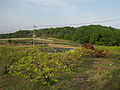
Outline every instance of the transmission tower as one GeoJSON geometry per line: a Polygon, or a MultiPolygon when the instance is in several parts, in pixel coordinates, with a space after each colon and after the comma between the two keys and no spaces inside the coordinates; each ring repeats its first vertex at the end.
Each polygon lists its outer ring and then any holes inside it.
{"type": "Polygon", "coordinates": [[[37,27],[38,26],[33,26],[33,37],[32,35],[33,39],[33,45],[35,45],[35,41],[34,38],[36,37],[35,30],[37,27]]]}

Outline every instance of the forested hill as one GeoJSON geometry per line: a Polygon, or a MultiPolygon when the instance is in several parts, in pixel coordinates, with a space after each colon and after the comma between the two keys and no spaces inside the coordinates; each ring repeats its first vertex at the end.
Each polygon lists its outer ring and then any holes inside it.
{"type": "MultiPolygon", "coordinates": [[[[89,42],[94,44],[101,45],[115,46],[116,44],[116,46],[120,45],[120,31],[119,29],[111,28],[113,27],[108,27],[100,25],[90,25],[88,26],[84,26],[75,28],[73,27],[64,27],[54,28],[50,28],[35,30],[35,35],[36,33],[37,37],[46,36],[50,36],[62,39],[70,40],[79,42],[80,43],[89,43],[89,42]]],[[[1,33],[0,38],[19,38],[32,37],[32,31],[28,30],[21,30],[14,33],[6,34],[2,34],[1,33]]]]}

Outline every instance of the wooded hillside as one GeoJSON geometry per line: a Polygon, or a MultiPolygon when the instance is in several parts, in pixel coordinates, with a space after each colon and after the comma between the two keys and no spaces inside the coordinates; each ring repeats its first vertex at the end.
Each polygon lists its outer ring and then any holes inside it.
{"type": "MultiPolygon", "coordinates": [[[[67,27],[51,28],[39,29],[35,30],[35,35],[36,33],[37,37],[47,36],[48,37],[53,37],[61,39],[76,41],[82,44],[85,43],[90,43],[100,45],[115,46],[119,46],[120,44],[120,31],[119,29],[111,28],[113,27],[108,27],[100,25],[90,25],[88,26],[83,26],[75,28],[73,27],[67,27]]],[[[14,33],[6,34],[0,34],[0,38],[25,38],[32,37],[32,31],[28,30],[21,30],[14,33]]]]}

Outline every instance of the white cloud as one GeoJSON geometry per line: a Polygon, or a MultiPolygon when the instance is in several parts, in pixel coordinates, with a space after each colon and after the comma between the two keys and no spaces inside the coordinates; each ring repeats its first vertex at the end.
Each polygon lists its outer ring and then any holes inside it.
{"type": "Polygon", "coordinates": [[[72,4],[77,2],[78,3],[83,3],[97,1],[95,0],[26,0],[26,1],[34,3],[37,3],[45,5],[61,5],[72,4]]]}
{"type": "MultiPolygon", "coordinates": [[[[30,7],[35,7],[36,12],[38,9],[38,14],[39,13],[43,13],[46,14],[50,13],[54,13],[54,15],[49,14],[49,18],[50,17],[53,19],[51,20],[48,18],[49,20],[46,22],[50,21],[52,22],[51,23],[55,21],[59,23],[61,22],[68,23],[75,23],[84,22],[88,21],[88,17],[90,21],[94,16],[92,13],[87,12],[83,10],[82,11],[82,6],[81,8],[76,5],[77,4],[85,3],[94,1],[96,0],[21,0],[27,2],[24,4],[28,5],[30,4],[30,6],[28,7],[32,8],[30,7]],[[41,12],[39,12],[40,11],[41,9],[41,12]],[[55,14],[58,13],[60,14],[55,14]],[[57,13],[56,11],[57,9],[57,13]],[[54,7],[51,7],[52,6],[54,7]]],[[[43,15],[42,17],[45,19],[43,15]]]]}
{"type": "Polygon", "coordinates": [[[64,0],[26,0],[26,1],[34,3],[38,3],[44,5],[62,5],[66,4],[66,1],[64,0]]]}

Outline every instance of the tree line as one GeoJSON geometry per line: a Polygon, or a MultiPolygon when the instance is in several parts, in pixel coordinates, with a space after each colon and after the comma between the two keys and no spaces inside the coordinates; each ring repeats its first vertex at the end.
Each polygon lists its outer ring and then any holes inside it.
{"type": "MultiPolygon", "coordinates": [[[[99,25],[91,25],[87,26],[83,26],[74,28],[76,27],[63,27],[51,28],[39,29],[35,30],[35,33],[37,37],[44,37],[42,36],[47,37],[53,37],[61,39],[70,40],[78,42],[82,44],[85,43],[90,43],[98,45],[113,46],[119,46],[120,44],[120,29],[116,29],[112,27],[110,27],[99,25]]],[[[4,34],[0,34],[0,38],[28,38],[32,37],[32,31],[28,30],[22,30],[18,31],[14,33],[4,34]]]]}

